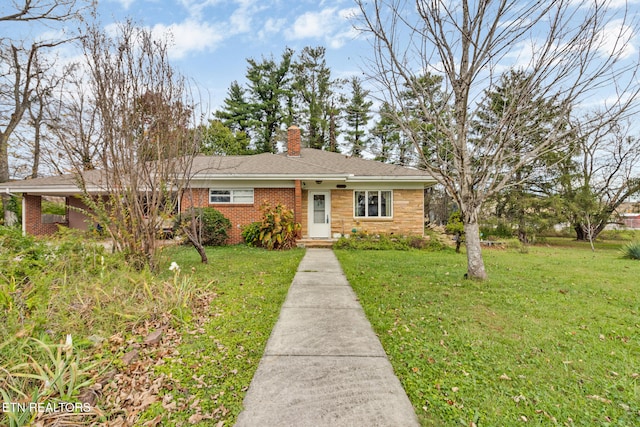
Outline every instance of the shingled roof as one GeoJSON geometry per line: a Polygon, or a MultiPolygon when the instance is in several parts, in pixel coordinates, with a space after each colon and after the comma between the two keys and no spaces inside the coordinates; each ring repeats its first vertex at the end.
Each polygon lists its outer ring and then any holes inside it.
{"type": "Polygon", "coordinates": [[[285,153],[277,154],[266,153],[249,156],[222,156],[218,157],[206,156],[196,157],[193,164],[195,179],[202,178],[214,179],[243,177],[249,179],[310,179],[314,178],[348,180],[398,180],[431,183],[435,181],[427,172],[412,168],[389,164],[371,160],[347,156],[343,154],[308,148],[302,148],[299,156],[289,156],[285,153]]]}
{"type": "MultiPolygon", "coordinates": [[[[240,156],[198,156],[193,160],[192,181],[205,180],[211,181],[220,180],[291,180],[300,179],[331,180],[351,182],[385,181],[404,182],[421,182],[429,185],[435,181],[427,172],[421,170],[364,159],[347,156],[343,154],[308,148],[302,148],[299,156],[289,156],[285,153],[277,154],[268,153],[240,156]]],[[[0,184],[0,191],[15,193],[48,194],[73,194],[79,192],[77,176],[72,174],[31,179],[0,184]]],[[[89,191],[100,192],[101,171],[95,170],[82,172],[89,191]]]]}

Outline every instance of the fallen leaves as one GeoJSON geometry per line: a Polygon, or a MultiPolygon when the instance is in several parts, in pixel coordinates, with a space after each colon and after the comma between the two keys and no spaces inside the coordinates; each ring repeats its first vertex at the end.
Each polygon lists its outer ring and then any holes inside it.
{"type": "Polygon", "coordinates": [[[612,402],[612,401],[603,397],[596,395],[587,395],[586,398],[589,399],[595,400],[606,404],[611,404],[612,402]]]}
{"type": "MultiPolygon", "coordinates": [[[[171,390],[181,390],[181,385],[169,376],[157,372],[155,368],[165,364],[167,359],[179,359],[180,354],[178,348],[182,341],[182,332],[170,326],[173,322],[171,314],[165,313],[134,327],[127,333],[123,331],[113,335],[107,339],[95,343],[97,347],[106,345],[108,351],[116,355],[120,354],[118,368],[104,374],[93,385],[82,390],[79,397],[81,401],[90,405],[92,409],[90,413],[71,413],[39,416],[35,424],[39,427],[65,425],[108,425],[112,427],[127,427],[138,425],[149,427],[164,425],[177,414],[191,413],[187,421],[190,425],[205,422],[209,425],[222,426],[223,421],[215,422],[230,412],[222,405],[211,411],[204,411],[201,406],[202,401],[193,395],[187,397],[175,398],[171,390]],[[139,416],[156,403],[162,408],[162,413],[142,423],[139,416]]],[[[185,332],[190,335],[205,334],[203,326],[209,319],[209,305],[217,295],[212,293],[195,298],[192,308],[193,322],[185,332]]],[[[209,386],[199,377],[194,376],[200,388],[209,386]]]]}

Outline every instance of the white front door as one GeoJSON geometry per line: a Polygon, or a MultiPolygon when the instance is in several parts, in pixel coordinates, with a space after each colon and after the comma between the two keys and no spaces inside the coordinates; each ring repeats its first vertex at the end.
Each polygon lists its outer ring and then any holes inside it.
{"type": "Polygon", "coordinates": [[[309,191],[308,215],[309,233],[309,238],[330,238],[331,234],[331,214],[330,209],[331,203],[330,196],[330,192],[319,192],[309,191]]]}

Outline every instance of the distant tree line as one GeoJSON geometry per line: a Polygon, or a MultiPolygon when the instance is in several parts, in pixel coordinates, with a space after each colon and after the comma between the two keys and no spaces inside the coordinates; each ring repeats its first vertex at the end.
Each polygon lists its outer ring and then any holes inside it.
{"type": "Polygon", "coordinates": [[[372,118],[372,100],[368,99],[369,94],[358,77],[347,79],[332,78],[331,70],[326,63],[324,47],[304,47],[297,56],[292,49],[286,48],[279,58],[247,59],[246,86],[234,81],[230,86],[222,107],[214,113],[215,118],[210,121],[202,147],[203,152],[209,154],[245,154],[277,151],[278,143],[284,141],[284,132],[290,125],[295,124],[303,129],[304,143],[307,147],[345,153],[359,158],[370,145],[368,126],[372,118]]]}

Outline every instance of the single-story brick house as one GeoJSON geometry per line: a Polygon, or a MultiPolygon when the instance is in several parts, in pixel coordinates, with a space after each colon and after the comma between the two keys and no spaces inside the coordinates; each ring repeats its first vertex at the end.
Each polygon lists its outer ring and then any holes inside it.
{"type": "MultiPolygon", "coordinates": [[[[266,201],[273,205],[281,203],[294,210],[296,219],[302,226],[302,239],[329,239],[350,234],[355,230],[371,233],[390,233],[404,235],[424,235],[424,188],[436,183],[425,171],[314,149],[300,148],[300,129],[293,126],[289,129],[287,152],[278,154],[267,153],[243,156],[198,156],[194,160],[189,188],[180,197],[180,210],[184,211],[192,206],[213,207],[223,213],[232,222],[229,243],[239,243],[241,239],[241,227],[261,218],[260,206],[266,201]]],[[[42,222],[41,201],[43,196],[64,196],[69,209],[63,223],[72,228],[87,229],[87,219],[77,208],[84,208],[73,176],[69,175],[0,184],[0,191],[23,195],[23,229],[25,233],[37,235],[54,233],[58,225],[42,222]]]]}

